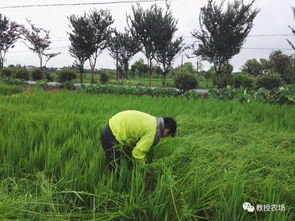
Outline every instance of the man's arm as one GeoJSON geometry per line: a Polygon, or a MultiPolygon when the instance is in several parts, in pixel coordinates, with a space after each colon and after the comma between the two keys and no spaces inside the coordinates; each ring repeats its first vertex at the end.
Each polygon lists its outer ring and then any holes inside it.
{"type": "Polygon", "coordinates": [[[132,152],[132,156],[136,159],[136,161],[142,164],[146,163],[145,162],[145,156],[146,154],[150,149],[153,143],[154,138],[154,134],[151,133],[151,134],[146,135],[141,138],[137,143],[135,147],[132,152]]]}

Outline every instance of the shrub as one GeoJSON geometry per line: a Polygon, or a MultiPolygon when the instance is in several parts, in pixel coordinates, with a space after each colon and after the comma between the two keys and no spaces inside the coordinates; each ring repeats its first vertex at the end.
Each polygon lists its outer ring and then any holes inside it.
{"type": "Polygon", "coordinates": [[[255,78],[251,75],[247,73],[238,73],[233,75],[233,87],[238,88],[240,88],[241,87],[250,89],[254,87],[255,82],[255,78]]]}
{"type": "Polygon", "coordinates": [[[175,87],[181,90],[182,93],[191,89],[195,89],[198,85],[198,82],[196,78],[193,74],[186,72],[181,72],[183,71],[179,72],[178,72],[175,77],[175,87]]]}
{"type": "Polygon", "coordinates": [[[1,71],[1,77],[13,77],[13,69],[9,67],[5,68],[2,68],[1,71]]]}
{"type": "Polygon", "coordinates": [[[8,77],[1,79],[2,82],[9,85],[21,85],[25,82],[23,81],[25,80],[19,79],[8,77]]]}
{"type": "Polygon", "coordinates": [[[291,89],[293,88],[288,88],[280,87],[280,88],[272,90],[268,90],[264,88],[259,88],[255,93],[256,100],[266,103],[270,103],[287,104],[295,104],[295,90],[291,89]]]}
{"type": "MultiPolygon", "coordinates": [[[[102,85],[98,84],[96,85],[91,85],[87,86],[82,90],[84,90],[88,93],[93,93],[98,94],[102,93],[103,94],[114,94],[123,95],[121,94],[130,95],[136,95],[140,96],[144,95],[155,96],[167,96],[172,97],[180,95],[180,93],[178,90],[171,88],[159,88],[139,87],[122,86],[108,85],[102,85]]],[[[187,98],[193,98],[191,97],[195,95],[190,94],[192,95],[191,96],[187,98]]]]}
{"type": "Polygon", "coordinates": [[[257,85],[257,88],[264,88],[270,90],[274,90],[272,89],[279,88],[281,86],[282,82],[280,77],[281,76],[275,73],[267,73],[269,74],[265,74],[258,77],[256,85],[257,85]]]}
{"type": "Polygon", "coordinates": [[[10,95],[20,93],[22,93],[23,89],[23,88],[19,86],[15,86],[9,85],[0,84],[0,95],[10,95]]]}
{"type": "Polygon", "coordinates": [[[107,83],[109,79],[109,75],[105,72],[104,71],[100,73],[100,80],[101,84],[106,84],[107,83]]]}
{"type": "Polygon", "coordinates": [[[39,68],[36,68],[31,71],[31,75],[32,79],[36,81],[36,80],[40,80],[43,79],[44,76],[43,75],[44,72],[39,68]]]}
{"type": "Polygon", "coordinates": [[[45,78],[45,79],[49,81],[53,81],[54,77],[53,77],[52,73],[49,73],[51,72],[47,70],[44,72],[45,78]]]}
{"type": "Polygon", "coordinates": [[[187,98],[188,99],[198,99],[200,96],[201,95],[194,91],[188,91],[184,93],[183,92],[182,96],[187,98]]]}
{"type": "Polygon", "coordinates": [[[232,86],[226,86],[228,87],[218,88],[211,88],[208,93],[209,97],[210,98],[224,100],[233,100],[235,97],[237,93],[237,89],[235,88],[230,87],[232,86]]]}
{"type": "Polygon", "coordinates": [[[57,72],[57,81],[62,83],[66,83],[64,82],[75,80],[77,77],[76,73],[72,70],[68,69],[63,69],[57,72]]]}
{"type": "Polygon", "coordinates": [[[25,68],[18,68],[15,73],[15,77],[19,79],[28,80],[29,80],[29,73],[27,69],[25,68]]]}
{"type": "Polygon", "coordinates": [[[137,61],[132,65],[131,66],[131,71],[130,71],[132,76],[135,77],[136,77],[136,75],[139,77],[143,76],[147,73],[148,67],[146,64],[145,65],[143,59],[140,59],[137,61]]]}
{"type": "Polygon", "coordinates": [[[45,80],[38,80],[35,85],[35,87],[40,88],[42,89],[46,87],[48,82],[45,80]]]}

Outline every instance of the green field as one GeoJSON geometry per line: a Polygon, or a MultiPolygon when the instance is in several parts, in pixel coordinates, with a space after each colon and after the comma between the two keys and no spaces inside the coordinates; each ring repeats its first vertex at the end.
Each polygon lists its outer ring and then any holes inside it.
{"type": "Polygon", "coordinates": [[[0,176],[0,220],[150,220],[154,221],[173,220],[213,220],[232,221],[245,220],[290,221],[295,219],[295,106],[273,105],[258,103],[243,104],[231,101],[225,102],[214,100],[188,100],[184,98],[157,98],[139,96],[92,95],[67,91],[56,93],[39,91],[32,93],[24,93],[8,96],[0,96],[0,176]],[[118,177],[106,172],[104,165],[104,157],[100,142],[99,135],[101,129],[110,117],[118,112],[127,109],[134,109],[146,112],[156,116],[168,116],[175,117],[178,123],[178,132],[176,137],[161,140],[158,146],[154,147],[151,155],[152,163],[130,171],[123,163],[118,177]],[[253,205],[262,204],[284,204],[286,211],[256,211],[252,213],[243,210],[242,205],[246,201],[253,205]]]}

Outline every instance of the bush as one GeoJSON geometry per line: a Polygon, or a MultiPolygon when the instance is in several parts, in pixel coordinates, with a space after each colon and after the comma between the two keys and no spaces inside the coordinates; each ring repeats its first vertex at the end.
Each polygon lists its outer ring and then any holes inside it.
{"type": "Polygon", "coordinates": [[[288,88],[280,87],[280,88],[272,90],[268,90],[264,88],[260,88],[255,92],[255,96],[256,100],[266,103],[288,104],[295,104],[295,90],[291,89],[293,88],[288,88]]]}
{"type": "Polygon", "coordinates": [[[238,73],[233,75],[233,87],[238,88],[240,88],[241,87],[250,89],[254,87],[255,82],[255,78],[251,75],[247,73],[238,73]]]}
{"type": "Polygon", "coordinates": [[[38,80],[35,85],[35,87],[42,89],[46,87],[48,82],[45,80],[38,80]]]}
{"type": "Polygon", "coordinates": [[[131,66],[131,71],[130,69],[131,75],[131,76],[136,77],[136,76],[140,77],[145,76],[146,72],[147,74],[148,67],[145,63],[144,65],[144,60],[142,59],[140,59],[137,61],[132,65],[131,66]]]}
{"type": "Polygon", "coordinates": [[[279,74],[271,73],[267,73],[269,74],[265,74],[258,77],[257,82],[256,84],[257,88],[264,88],[270,90],[274,90],[272,89],[279,88],[281,86],[282,82],[279,74]]]}
{"type": "Polygon", "coordinates": [[[11,95],[13,94],[22,93],[23,89],[23,88],[19,86],[15,86],[0,84],[0,95],[11,95]]]}
{"type": "Polygon", "coordinates": [[[249,103],[253,101],[257,101],[265,103],[280,104],[285,104],[294,105],[295,103],[295,91],[291,88],[286,87],[288,88],[281,87],[277,89],[269,90],[268,90],[264,88],[260,88],[256,91],[246,89],[242,88],[233,88],[229,86],[225,87],[227,88],[221,88],[219,89],[215,88],[211,88],[209,91],[209,98],[217,99],[222,100],[237,100],[241,102],[245,102],[249,103]]]}
{"type": "Polygon", "coordinates": [[[61,83],[66,83],[64,82],[75,80],[77,77],[76,73],[72,70],[68,69],[63,69],[57,72],[57,81],[61,83]]]}
{"type": "Polygon", "coordinates": [[[27,69],[25,68],[18,68],[15,73],[15,77],[19,79],[28,80],[29,80],[29,73],[27,69]]]}
{"type": "Polygon", "coordinates": [[[9,67],[5,68],[2,68],[1,71],[1,77],[13,77],[13,69],[9,67]]]}
{"type": "Polygon", "coordinates": [[[44,72],[39,68],[36,68],[31,71],[31,75],[32,79],[36,81],[39,80],[43,79],[44,76],[43,75],[44,72]]]}
{"type": "MultiPolygon", "coordinates": [[[[98,84],[96,85],[91,85],[87,86],[82,90],[85,90],[87,93],[104,94],[131,95],[136,95],[140,96],[144,95],[155,96],[167,96],[172,97],[180,95],[180,93],[178,90],[171,88],[159,88],[139,87],[122,86],[108,85],[104,85],[98,84]]],[[[191,94],[190,99],[192,96],[196,97],[191,94]]]]}
{"type": "Polygon", "coordinates": [[[54,77],[53,77],[52,73],[49,73],[51,72],[47,70],[44,72],[45,78],[45,79],[49,81],[53,81],[54,77]]]}
{"type": "Polygon", "coordinates": [[[191,89],[195,89],[198,85],[198,82],[196,78],[193,74],[186,72],[180,72],[176,74],[175,79],[175,87],[181,90],[182,93],[191,89]]]}
{"type": "Polygon", "coordinates": [[[1,79],[2,82],[9,85],[22,85],[24,82],[24,80],[20,79],[18,79],[10,77],[6,77],[6,78],[1,79]]]}
{"type": "Polygon", "coordinates": [[[106,84],[107,83],[109,79],[109,75],[105,72],[101,72],[100,75],[100,80],[101,84],[106,84]]]}

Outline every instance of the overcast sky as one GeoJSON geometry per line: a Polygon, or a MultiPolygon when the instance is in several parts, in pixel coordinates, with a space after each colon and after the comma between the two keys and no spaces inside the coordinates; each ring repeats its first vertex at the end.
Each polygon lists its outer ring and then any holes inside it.
{"type": "MultiPolygon", "coordinates": [[[[126,14],[131,14],[131,4],[115,4],[91,6],[76,6],[33,8],[0,9],[0,13],[5,15],[13,21],[26,25],[26,18],[31,20],[32,23],[49,31],[52,38],[51,52],[61,52],[61,54],[50,61],[47,66],[61,67],[71,65],[74,60],[68,53],[69,42],[67,32],[69,32],[69,23],[67,16],[74,14],[80,15],[95,8],[100,9],[109,9],[111,12],[115,21],[113,26],[122,31],[126,25],[126,14]]],[[[293,54],[295,51],[290,50],[290,46],[286,41],[287,38],[295,43],[295,37],[291,35],[291,32],[287,25],[295,26],[295,22],[291,8],[295,4],[295,0],[256,0],[255,7],[262,9],[254,21],[254,26],[241,52],[232,59],[229,63],[233,64],[236,71],[249,59],[254,58],[267,58],[273,49],[280,49],[287,54],[293,54]],[[291,36],[254,36],[256,35],[289,35],[291,36]]],[[[173,14],[178,20],[178,30],[176,36],[185,36],[185,43],[189,44],[192,43],[191,32],[200,27],[198,21],[200,8],[206,4],[207,0],[172,0],[171,4],[172,8],[173,14]]],[[[31,65],[38,66],[39,62],[37,55],[28,50],[24,44],[20,42],[8,52],[6,65],[12,64],[31,65]]],[[[15,5],[43,4],[66,3],[105,2],[109,2],[113,0],[28,0],[0,0],[0,7],[15,5]]],[[[106,50],[98,59],[97,68],[114,68],[114,62],[106,50]]],[[[175,66],[181,63],[183,57],[183,62],[190,61],[196,63],[195,59],[189,59],[184,56],[180,56],[176,59],[175,66]]],[[[144,56],[140,53],[133,58],[132,62],[144,56]]],[[[142,7],[148,7],[153,3],[142,3],[142,7]]],[[[208,69],[211,65],[204,62],[204,69],[208,69]]],[[[157,5],[164,6],[165,2],[158,2],[157,5]]],[[[244,0],[245,3],[251,0],[244,0]]],[[[87,63],[86,67],[90,66],[87,63]]]]}

